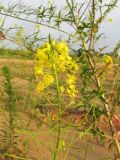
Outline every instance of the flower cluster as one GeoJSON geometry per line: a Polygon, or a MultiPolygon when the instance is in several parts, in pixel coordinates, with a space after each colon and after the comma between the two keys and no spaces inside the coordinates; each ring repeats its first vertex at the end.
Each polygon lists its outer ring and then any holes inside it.
{"type": "Polygon", "coordinates": [[[78,68],[78,66],[74,59],[69,54],[69,50],[65,42],[56,42],[55,40],[51,40],[51,41],[46,43],[36,50],[35,63],[35,75],[38,80],[39,78],[39,82],[36,89],[40,92],[49,86],[53,84],[55,80],[54,73],[54,67],[52,66],[55,66],[59,77],[60,74],[65,73],[64,75],[65,79],[66,79],[64,84],[60,84],[60,89],[61,93],[65,92],[66,91],[70,97],[75,97],[76,93],[77,93],[75,85],[76,83],[75,73],[77,72],[78,68]]]}
{"type": "Polygon", "coordinates": [[[112,58],[110,57],[112,56],[106,55],[103,56],[103,61],[107,64],[112,64],[113,62],[112,58]]]}
{"type": "Polygon", "coordinates": [[[104,55],[103,58],[103,62],[105,63],[106,67],[105,69],[109,69],[107,68],[112,69],[113,60],[111,56],[107,55],[104,55]]]}
{"type": "Polygon", "coordinates": [[[75,96],[77,92],[75,88],[76,81],[76,77],[74,75],[68,74],[67,75],[67,80],[66,78],[67,86],[67,92],[71,97],[75,97],[75,96]]]}

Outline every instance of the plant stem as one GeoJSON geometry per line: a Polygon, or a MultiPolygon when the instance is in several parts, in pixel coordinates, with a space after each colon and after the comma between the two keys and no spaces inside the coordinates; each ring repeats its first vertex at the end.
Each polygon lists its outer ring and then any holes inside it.
{"type": "Polygon", "coordinates": [[[39,24],[45,27],[47,27],[61,32],[68,35],[68,34],[70,34],[65,31],[61,29],[57,28],[56,27],[45,24],[43,24],[43,23],[32,20],[31,20],[24,18],[13,15],[12,15],[8,13],[2,13],[1,11],[0,15],[1,15],[14,18],[20,20],[31,23],[35,24],[39,24]]]}
{"type": "Polygon", "coordinates": [[[53,67],[55,76],[56,86],[57,92],[58,106],[58,125],[59,123],[58,128],[58,134],[56,146],[54,154],[53,153],[53,158],[51,159],[56,160],[58,150],[61,137],[61,99],[59,85],[58,75],[57,70],[55,64],[53,64],[53,67]]]}

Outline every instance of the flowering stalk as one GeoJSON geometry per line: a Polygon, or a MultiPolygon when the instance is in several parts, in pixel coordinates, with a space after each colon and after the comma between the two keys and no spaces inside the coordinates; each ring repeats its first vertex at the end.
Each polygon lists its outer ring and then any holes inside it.
{"type": "Polygon", "coordinates": [[[58,125],[59,123],[58,128],[58,136],[56,146],[55,151],[53,155],[53,160],[56,160],[56,158],[59,146],[60,142],[61,134],[61,100],[60,89],[58,76],[57,69],[55,64],[53,64],[54,73],[55,77],[56,86],[57,92],[58,106],[58,125]]]}
{"type": "Polygon", "coordinates": [[[65,42],[57,42],[54,40],[50,40],[50,41],[44,44],[38,49],[36,50],[35,63],[35,74],[38,81],[38,86],[37,84],[36,90],[39,92],[41,92],[48,88],[50,86],[55,84],[56,86],[57,95],[58,107],[58,113],[57,111],[58,119],[58,135],[55,150],[52,155],[52,160],[56,160],[58,149],[60,149],[61,143],[61,134],[62,130],[61,125],[61,117],[62,113],[61,108],[61,96],[63,93],[67,93],[71,101],[73,102],[76,96],[77,91],[76,88],[76,79],[75,75],[78,69],[78,66],[75,60],[71,57],[69,53],[69,49],[66,44],[65,42]],[[64,72],[64,78],[61,83],[60,85],[59,81],[59,75],[63,74],[64,72]],[[46,64],[47,66],[47,73],[46,70],[46,64]]]}

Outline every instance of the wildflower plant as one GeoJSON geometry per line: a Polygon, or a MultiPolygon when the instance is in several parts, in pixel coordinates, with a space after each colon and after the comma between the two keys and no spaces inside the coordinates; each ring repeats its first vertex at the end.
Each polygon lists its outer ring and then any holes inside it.
{"type": "Polygon", "coordinates": [[[13,88],[11,74],[10,69],[6,66],[5,65],[2,69],[3,73],[5,77],[4,87],[5,91],[8,96],[8,105],[6,110],[8,114],[9,118],[7,128],[6,126],[6,130],[3,129],[3,131],[5,135],[3,139],[3,141],[5,145],[5,151],[10,154],[11,154],[16,147],[17,142],[16,141],[17,135],[16,137],[15,131],[15,127],[16,123],[15,123],[17,111],[16,110],[16,97],[15,97],[13,88]]]}
{"type": "Polygon", "coordinates": [[[55,152],[54,150],[53,155],[53,160],[57,159],[56,158],[59,147],[61,144],[61,134],[62,130],[61,125],[61,117],[62,113],[61,102],[61,95],[65,92],[67,93],[71,100],[73,100],[75,97],[77,93],[76,86],[76,79],[75,75],[78,69],[78,66],[75,60],[73,60],[72,56],[70,56],[69,50],[66,43],[64,42],[57,42],[54,40],[50,40],[49,38],[49,42],[47,42],[40,47],[40,48],[36,50],[35,63],[35,74],[38,81],[38,85],[37,85],[36,89],[38,92],[42,92],[43,91],[49,87],[55,84],[56,86],[57,95],[58,103],[58,113],[57,111],[58,119],[58,136],[56,146],[55,152]],[[59,78],[61,74],[64,74],[65,76],[65,81],[61,83],[59,78]]]}

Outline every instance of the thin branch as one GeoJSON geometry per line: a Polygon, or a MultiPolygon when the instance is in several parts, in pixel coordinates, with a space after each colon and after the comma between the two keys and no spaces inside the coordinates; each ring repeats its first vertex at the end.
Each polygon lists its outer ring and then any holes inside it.
{"type": "Polygon", "coordinates": [[[54,27],[46,24],[40,23],[42,22],[38,22],[31,20],[29,20],[24,18],[18,17],[5,13],[0,13],[2,15],[10,17],[24,21],[32,23],[41,25],[46,27],[49,28],[59,31],[65,34],[69,35],[69,33],[60,29],[54,27]]]}

